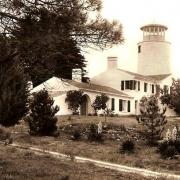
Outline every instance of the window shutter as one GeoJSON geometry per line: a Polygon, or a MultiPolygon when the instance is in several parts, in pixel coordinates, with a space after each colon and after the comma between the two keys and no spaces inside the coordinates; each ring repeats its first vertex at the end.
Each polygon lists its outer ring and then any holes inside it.
{"type": "Polygon", "coordinates": [[[152,93],[154,93],[154,85],[152,83],[152,93]]]}
{"type": "Polygon", "coordinates": [[[121,81],[121,90],[124,90],[124,81],[121,81]]]}
{"type": "Polygon", "coordinates": [[[111,110],[114,111],[115,109],[115,100],[116,99],[112,98],[111,110]]]}
{"type": "Polygon", "coordinates": [[[119,99],[119,111],[122,111],[123,109],[123,100],[121,99],[119,99]]]}
{"type": "Polygon", "coordinates": [[[138,91],[140,91],[140,81],[138,81],[138,91]]]}
{"type": "Polygon", "coordinates": [[[128,101],[128,112],[132,111],[130,109],[130,101],[128,101]]]}

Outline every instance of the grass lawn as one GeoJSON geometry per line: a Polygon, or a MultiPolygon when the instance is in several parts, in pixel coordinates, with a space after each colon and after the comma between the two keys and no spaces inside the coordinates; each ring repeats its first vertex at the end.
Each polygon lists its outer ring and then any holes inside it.
{"type": "Polygon", "coordinates": [[[0,145],[0,179],[12,180],[23,180],[32,179],[41,180],[39,179],[47,180],[45,179],[52,180],[108,180],[123,180],[127,179],[132,180],[147,180],[150,178],[145,178],[140,176],[136,174],[132,174],[122,173],[115,171],[94,166],[93,164],[87,163],[86,164],[76,163],[72,161],[64,161],[51,157],[47,155],[37,155],[29,151],[16,149],[14,147],[10,147],[2,145],[0,145]]]}
{"type": "MultiPolygon", "coordinates": [[[[60,135],[57,137],[33,137],[28,134],[28,130],[25,125],[19,125],[9,130],[17,132],[13,135],[14,137],[14,142],[21,143],[24,145],[38,147],[42,149],[51,150],[70,155],[76,155],[90,158],[100,160],[116,163],[122,164],[135,167],[146,168],[151,170],[167,172],[171,173],[180,174],[180,159],[162,159],[157,151],[157,148],[149,146],[140,137],[136,138],[136,145],[135,152],[131,154],[119,152],[119,147],[127,132],[123,130],[129,128],[131,134],[136,136],[135,132],[138,125],[135,119],[135,117],[131,117],[107,118],[108,125],[111,126],[111,131],[110,136],[107,132],[105,135],[105,141],[102,143],[90,142],[82,138],[81,140],[75,141],[71,139],[72,133],[75,129],[85,130],[89,127],[92,122],[97,124],[100,120],[104,121],[104,117],[84,116],[72,116],[71,118],[67,116],[62,116],[64,117],[59,117],[58,123],[60,135]],[[117,129],[121,129],[118,133],[118,138],[112,138],[113,131],[117,129]]],[[[177,118],[169,118],[167,123],[166,128],[172,128],[176,124],[180,124],[180,120],[177,118]]]]}

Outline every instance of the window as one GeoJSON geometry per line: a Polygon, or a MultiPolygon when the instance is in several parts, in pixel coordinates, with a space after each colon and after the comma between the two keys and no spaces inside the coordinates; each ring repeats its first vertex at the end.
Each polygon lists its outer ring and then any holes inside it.
{"type": "Polygon", "coordinates": [[[138,53],[141,53],[141,46],[139,44],[138,49],[138,53]]]}
{"type": "Polygon", "coordinates": [[[138,81],[138,91],[140,91],[140,81],[138,81]]]}
{"type": "Polygon", "coordinates": [[[152,83],[152,93],[154,93],[154,85],[152,83]]]}
{"type": "MultiPolygon", "coordinates": [[[[136,84],[137,82],[133,80],[129,80],[125,81],[125,89],[134,90],[136,89],[136,84]]],[[[121,81],[121,91],[123,89],[124,91],[123,87],[124,89],[124,85],[121,81]]]]}
{"type": "Polygon", "coordinates": [[[115,109],[115,100],[116,99],[112,98],[111,105],[111,110],[114,111],[115,109]]]}
{"type": "Polygon", "coordinates": [[[125,89],[130,89],[130,81],[125,81],[125,89]]]}
{"type": "Polygon", "coordinates": [[[124,81],[121,81],[121,90],[124,90],[124,81]]]}
{"type": "Polygon", "coordinates": [[[126,105],[127,107],[127,101],[125,100],[119,99],[119,111],[122,111],[120,112],[125,111],[127,110],[126,105]]]}
{"type": "Polygon", "coordinates": [[[131,110],[130,106],[131,104],[129,100],[128,102],[128,107],[127,111],[130,112],[131,110]]]}
{"type": "Polygon", "coordinates": [[[147,92],[147,85],[149,84],[145,83],[144,84],[144,92],[147,92]]]}

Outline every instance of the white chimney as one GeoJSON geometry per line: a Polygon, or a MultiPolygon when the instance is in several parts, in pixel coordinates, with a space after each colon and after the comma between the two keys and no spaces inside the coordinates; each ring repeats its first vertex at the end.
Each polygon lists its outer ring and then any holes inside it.
{"type": "Polygon", "coordinates": [[[108,67],[106,68],[111,69],[117,69],[118,67],[118,58],[116,57],[109,57],[107,58],[108,60],[108,67]]]}

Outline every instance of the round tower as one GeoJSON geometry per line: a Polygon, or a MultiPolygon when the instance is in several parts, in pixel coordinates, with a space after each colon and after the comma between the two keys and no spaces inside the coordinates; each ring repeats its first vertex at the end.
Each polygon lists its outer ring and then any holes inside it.
{"type": "Polygon", "coordinates": [[[170,58],[170,42],[165,41],[165,32],[166,32],[168,28],[166,26],[158,24],[150,24],[144,26],[140,28],[143,32],[143,41],[138,43],[138,73],[144,75],[152,75],[169,74],[171,73],[170,58]]]}

